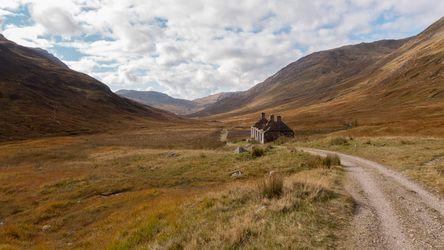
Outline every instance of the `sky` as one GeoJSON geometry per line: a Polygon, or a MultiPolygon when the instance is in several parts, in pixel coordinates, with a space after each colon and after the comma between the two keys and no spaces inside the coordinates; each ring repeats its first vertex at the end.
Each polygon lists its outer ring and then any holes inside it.
{"type": "Polygon", "coordinates": [[[8,39],[25,46],[44,48],[59,58],[73,69],[93,76],[109,86],[112,90],[127,89],[160,91],[179,98],[192,99],[220,92],[245,90],[264,80],[288,64],[310,53],[349,44],[386,39],[403,38],[417,34],[444,14],[444,0],[263,0],[66,0],[0,0],[0,32],[8,39]]]}

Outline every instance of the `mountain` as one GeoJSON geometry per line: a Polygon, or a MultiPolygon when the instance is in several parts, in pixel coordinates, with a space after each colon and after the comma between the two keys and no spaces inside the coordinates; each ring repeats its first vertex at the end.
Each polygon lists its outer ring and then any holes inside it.
{"type": "Polygon", "coordinates": [[[200,105],[200,106],[204,108],[209,106],[225,98],[236,94],[238,92],[221,92],[216,94],[215,94],[200,98],[194,99],[193,102],[194,102],[200,105]]]}
{"type": "Polygon", "coordinates": [[[174,98],[166,94],[160,92],[152,91],[147,91],[125,90],[120,90],[115,93],[124,97],[125,97],[143,104],[149,105],[154,107],[172,112],[176,114],[182,115],[192,113],[198,110],[198,105],[192,101],[181,99],[174,98]]]}
{"type": "Polygon", "coordinates": [[[380,132],[394,130],[402,133],[434,131],[438,133],[444,133],[444,78],[443,74],[444,64],[444,17],[418,35],[403,40],[385,40],[346,46],[335,49],[313,53],[290,64],[272,76],[248,90],[223,99],[196,113],[193,116],[239,122],[243,121],[247,124],[255,119],[259,111],[280,113],[294,127],[301,130],[338,129],[345,127],[351,121],[358,120],[361,129],[368,128],[380,132]]]}
{"type": "Polygon", "coordinates": [[[192,101],[183,99],[174,98],[166,94],[160,92],[152,91],[121,90],[120,90],[116,92],[116,94],[125,97],[143,104],[148,105],[174,113],[180,115],[185,115],[197,112],[214,103],[221,100],[226,97],[230,96],[234,92],[224,92],[193,100],[192,101]]]}
{"type": "Polygon", "coordinates": [[[8,40],[0,34],[0,140],[31,137],[54,134],[71,134],[95,132],[125,126],[132,122],[143,121],[162,122],[177,119],[173,114],[154,108],[142,105],[114,94],[106,85],[87,75],[71,70],[62,62],[44,50],[24,47],[8,40]]]}

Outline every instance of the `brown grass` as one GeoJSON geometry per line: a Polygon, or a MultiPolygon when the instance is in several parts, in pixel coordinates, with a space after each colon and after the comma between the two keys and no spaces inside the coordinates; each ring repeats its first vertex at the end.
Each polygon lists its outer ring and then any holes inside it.
{"type": "Polygon", "coordinates": [[[399,171],[423,184],[432,191],[444,195],[444,161],[439,159],[444,158],[444,139],[431,137],[356,137],[347,144],[337,145],[331,145],[329,137],[321,139],[317,139],[310,141],[296,143],[299,145],[321,148],[347,153],[363,157],[380,163],[399,171]]]}
{"type": "Polygon", "coordinates": [[[283,192],[283,188],[284,178],[279,174],[275,173],[271,173],[264,177],[264,179],[260,182],[259,187],[259,189],[262,196],[270,199],[273,198],[277,198],[281,196],[283,192]]]}
{"type": "MultiPolygon", "coordinates": [[[[122,238],[120,243],[127,246],[143,248],[198,249],[247,249],[300,248],[333,248],[339,246],[343,237],[340,229],[347,225],[352,211],[352,204],[350,198],[344,194],[340,186],[343,174],[341,170],[314,169],[301,172],[286,178],[282,196],[271,199],[261,197],[261,191],[256,188],[257,182],[239,183],[231,185],[227,190],[210,193],[196,200],[188,202],[182,206],[183,215],[179,217],[180,224],[166,224],[158,223],[159,227],[154,236],[141,244],[133,244],[132,235],[122,238]]],[[[141,228],[152,228],[140,224],[141,228]]]]}
{"type": "MultiPolygon", "coordinates": [[[[256,181],[271,171],[276,171],[285,176],[322,167],[307,164],[310,156],[301,152],[289,151],[282,147],[272,147],[261,157],[242,156],[234,154],[231,149],[219,144],[219,128],[204,128],[177,127],[165,128],[161,131],[148,129],[129,132],[72,137],[59,137],[4,143],[0,145],[0,221],[4,223],[0,228],[0,248],[101,248],[106,247],[120,249],[148,246],[161,242],[165,245],[180,241],[181,233],[175,234],[175,230],[188,227],[182,222],[189,210],[182,204],[195,202],[211,191],[224,192],[233,182],[257,189],[256,181]],[[238,169],[244,174],[238,179],[231,178],[230,173],[238,169]],[[45,225],[51,226],[49,230],[42,230],[45,225]]],[[[234,208],[230,208],[230,199],[208,199],[199,205],[203,207],[225,206],[227,213],[235,217],[240,204],[258,200],[260,196],[256,189],[237,198],[239,202],[234,208]]],[[[246,227],[224,228],[227,234],[222,238],[229,239],[233,246],[247,246],[255,236],[256,228],[246,227]]],[[[200,246],[199,237],[185,242],[187,246],[200,246]]],[[[208,216],[208,222],[217,217],[217,213],[208,216]]]]}

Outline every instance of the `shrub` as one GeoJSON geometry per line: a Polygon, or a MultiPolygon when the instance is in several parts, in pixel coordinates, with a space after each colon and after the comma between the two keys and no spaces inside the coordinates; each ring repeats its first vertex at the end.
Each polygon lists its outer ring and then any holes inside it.
{"type": "Polygon", "coordinates": [[[317,168],[323,165],[323,161],[322,157],[319,156],[309,155],[304,165],[305,165],[310,169],[317,168]]]}
{"type": "Polygon", "coordinates": [[[328,199],[334,196],[334,192],[325,188],[321,185],[313,183],[310,183],[303,181],[299,182],[296,182],[292,183],[291,190],[290,190],[292,195],[297,198],[300,199],[314,200],[319,201],[328,199]]]}
{"type": "Polygon", "coordinates": [[[264,149],[259,147],[253,147],[251,153],[253,157],[260,157],[264,155],[265,153],[264,149]]]}
{"type": "Polygon", "coordinates": [[[337,166],[341,165],[340,159],[338,155],[334,154],[329,154],[324,158],[323,159],[323,163],[322,161],[324,167],[330,168],[332,166],[337,166]]]}
{"type": "Polygon", "coordinates": [[[346,145],[348,144],[348,140],[346,138],[342,137],[337,137],[330,140],[330,145],[346,145]]]}
{"type": "Polygon", "coordinates": [[[260,191],[262,196],[270,199],[272,198],[279,197],[282,195],[283,191],[283,185],[284,179],[281,175],[273,173],[265,177],[261,182],[259,186],[260,191]]]}
{"type": "Polygon", "coordinates": [[[304,163],[304,165],[308,167],[309,169],[316,168],[324,167],[329,168],[332,166],[338,166],[341,164],[339,156],[335,154],[329,154],[325,157],[311,155],[308,157],[304,163]]]}

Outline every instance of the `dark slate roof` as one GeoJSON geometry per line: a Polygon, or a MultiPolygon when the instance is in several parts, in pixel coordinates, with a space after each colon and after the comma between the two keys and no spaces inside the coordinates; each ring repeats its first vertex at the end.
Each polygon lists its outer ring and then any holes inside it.
{"type": "Polygon", "coordinates": [[[284,122],[280,121],[272,121],[270,120],[265,127],[264,130],[264,131],[268,132],[266,131],[292,131],[293,133],[293,130],[288,127],[284,122]]]}
{"type": "Polygon", "coordinates": [[[266,118],[262,118],[254,124],[253,127],[255,127],[259,129],[263,129],[268,123],[269,122],[266,118]]]}

